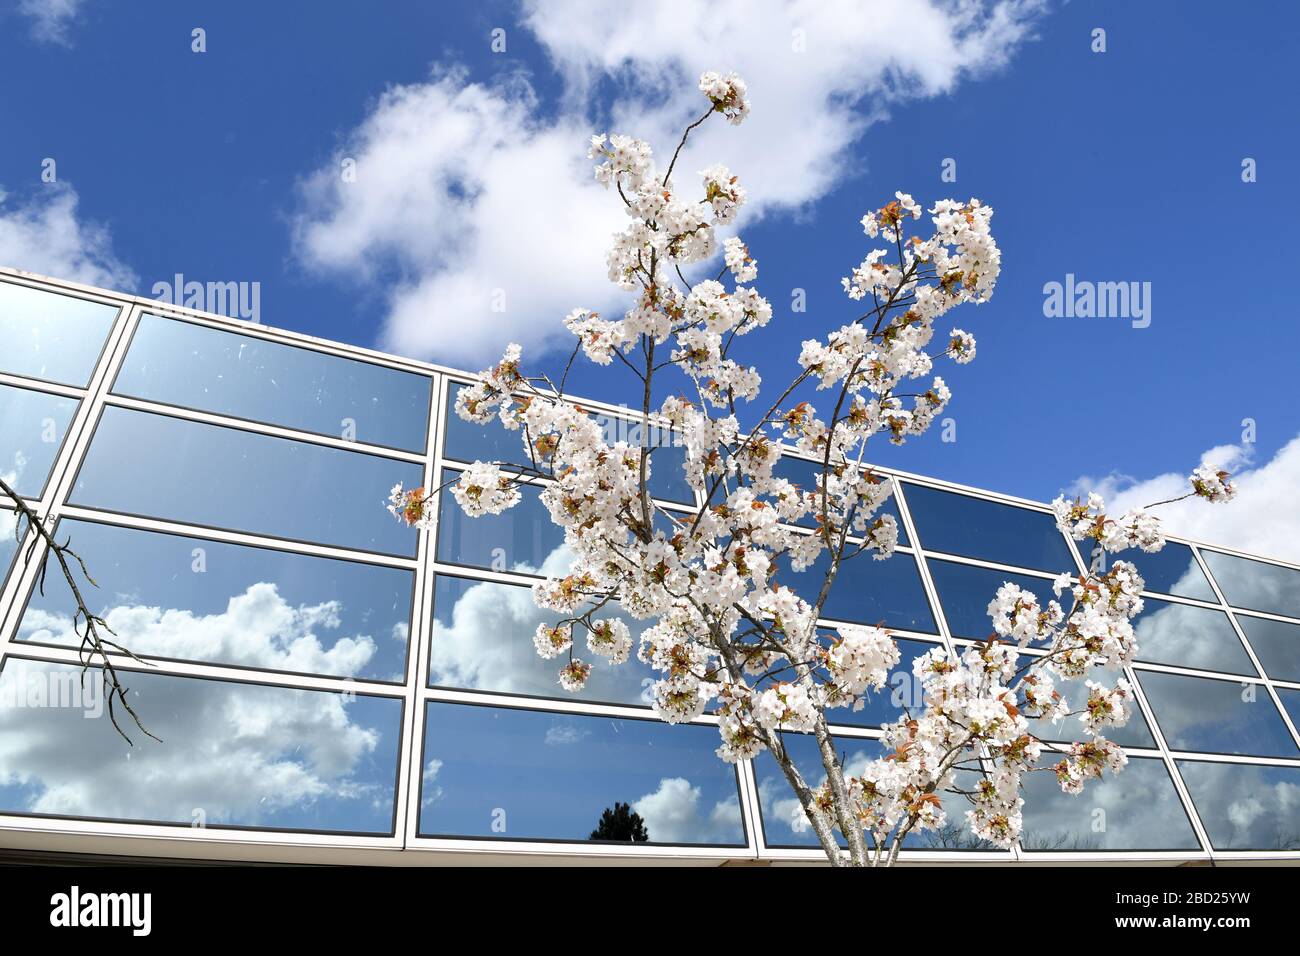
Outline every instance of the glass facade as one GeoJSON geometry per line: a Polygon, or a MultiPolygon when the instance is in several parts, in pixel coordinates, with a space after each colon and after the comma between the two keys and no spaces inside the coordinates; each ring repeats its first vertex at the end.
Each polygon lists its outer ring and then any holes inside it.
{"type": "MultiPolygon", "coordinates": [[[[206,840],[428,852],[815,859],[820,851],[770,756],[732,767],[719,762],[712,715],[675,728],[651,718],[647,700],[653,673],[634,659],[617,668],[598,660],[585,693],[566,694],[530,639],[545,614],[529,592],[538,575],[564,570],[569,556],[539,497],[544,480],[506,515],[470,521],[445,497],[430,533],[407,530],[382,511],[391,485],[438,487],[475,459],[517,458],[518,435],[466,424],[447,411],[466,378],[458,372],[201,317],[161,318],[140,301],[0,278],[0,361],[0,472],[59,512],[57,532],[81,554],[96,581],[86,600],[145,662],[120,661],[132,704],[158,738],[126,747],[107,720],[94,669],[81,683],[71,595],[53,570],[42,589],[13,539],[14,511],[0,508],[0,826],[129,837],[160,832],[200,851],[206,840]],[[645,838],[621,836],[605,814],[637,813],[645,838]]],[[[1100,860],[1191,859],[1300,853],[1300,570],[1175,541],[1160,555],[1133,554],[1150,592],[1136,625],[1141,653],[1127,675],[1140,691],[1133,719],[1112,737],[1129,752],[1128,768],[1077,798],[1062,795],[1048,772],[1029,775],[1021,845],[1007,852],[973,840],[962,825],[908,839],[906,853],[997,860],[1067,855],[1100,860]]],[[[956,648],[989,635],[988,602],[1006,580],[1051,599],[1051,576],[1078,566],[1047,511],[920,479],[902,479],[885,510],[899,519],[901,548],[889,561],[849,560],[824,608],[824,622],[880,623],[900,632],[901,663],[861,710],[831,710],[837,747],[849,765],[880,755],[879,725],[918,705],[911,662],[937,645],[956,648]]],[[[682,448],[665,439],[653,451],[655,497],[689,510],[697,501],[681,476],[682,448]]],[[[820,762],[809,738],[786,735],[805,775],[820,780],[820,762]]],[[[1059,746],[1078,738],[1077,720],[1034,728],[1059,746]]],[[[780,472],[801,486],[811,480],[808,463],[787,457],[780,472]]],[[[782,583],[805,590],[821,576],[817,566],[782,583]]],[[[609,409],[610,427],[632,427],[635,414],[609,409]]],[[[1058,686],[1076,704],[1087,691],[1078,680],[1058,686]]],[[[624,618],[635,635],[650,622],[624,618]]]]}

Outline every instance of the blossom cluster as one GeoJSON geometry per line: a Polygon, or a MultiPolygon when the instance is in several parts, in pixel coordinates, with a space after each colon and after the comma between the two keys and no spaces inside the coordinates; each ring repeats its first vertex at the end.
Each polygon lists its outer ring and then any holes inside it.
{"type": "Polygon", "coordinates": [[[1236,486],[1229,480],[1230,476],[1228,472],[1223,470],[1217,470],[1207,465],[1203,465],[1195,469],[1189,478],[1193,490],[1196,495],[1214,503],[1220,503],[1232,500],[1236,494],[1236,486]]]}
{"type": "Polygon", "coordinates": [[[1058,529],[1080,542],[1091,540],[1105,550],[1115,552],[1135,547],[1152,554],[1165,546],[1165,537],[1158,518],[1143,509],[1128,510],[1116,519],[1106,515],[1104,500],[1095,492],[1089,494],[1086,500],[1077,499],[1072,502],[1060,495],[1052,503],[1058,529]]]}

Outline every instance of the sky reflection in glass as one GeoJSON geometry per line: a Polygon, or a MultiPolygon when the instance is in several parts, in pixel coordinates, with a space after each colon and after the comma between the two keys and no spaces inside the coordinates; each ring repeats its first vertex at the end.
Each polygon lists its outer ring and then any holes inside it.
{"type": "Polygon", "coordinates": [[[1300,767],[1276,767],[1180,760],[1177,765],[1214,849],[1227,851],[1258,850],[1300,850],[1300,767]]]}
{"type": "MultiPolygon", "coordinates": [[[[121,643],[140,655],[286,671],[399,682],[404,680],[414,575],[409,571],[67,519],[58,524],[59,540],[68,540],[92,570],[99,586],[84,593],[91,609],[105,618],[121,643]]],[[[43,596],[35,590],[18,629],[19,640],[68,646],[81,643],[71,627],[76,605],[61,575],[51,575],[43,596]]]]}
{"type": "MultiPolygon", "coordinates": [[[[830,619],[884,626],[921,633],[938,633],[913,555],[900,551],[888,559],[876,561],[869,552],[843,561],[822,610],[822,616],[830,619]]],[[[813,602],[819,593],[829,562],[828,553],[823,550],[811,566],[803,572],[794,572],[787,561],[782,560],[776,580],[813,602]]]]}
{"type": "Polygon", "coordinates": [[[1216,582],[1223,592],[1228,604],[1237,607],[1296,618],[1300,618],[1300,571],[1268,563],[1202,549],[1202,554],[1216,582]]]}
{"type": "MultiPolygon", "coordinates": [[[[521,487],[521,502],[502,513],[468,517],[449,490],[440,493],[437,555],[439,561],[494,570],[527,573],[564,573],[571,561],[564,543],[564,529],[552,521],[549,511],[540,499],[540,487],[521,487]]],[[[445,468],[441,475],[443,484],[456,480],[461,472],[445,468]]]]}
{"type": "Polygon", "coordinates": [[[649,706],[648,687],[659,675],[636,658],[635,647],[641,630],[654,622],[637,621],[609,607],[595,617],[620,617],[628,624],[635,644],[631,658],[622,665],[612,665],[586,648],[586,631],[575,626],[574,656],[592,664],[592,672],[584,690],[574,695],[561,689],[557,672],[568,660],[567,654],[547,661],[538,655],[532,639],[539,623],[556,624],[564,615],[536,607],[530,587],[469,579],[440,574],[435,577],[434,616],[430,650],[429,684],[435,686],[521,694],[577,701],[597,701],[649,706]]]}
{"type": "Polygon", "coordinates": [[[0,384],[0,477],[23,497],[40,497],[78,404],[77,399],[0,384]]]}
{"type": "Polygon", "coordinates": [[[1295,758],[1300,754],[1266,688],[1262,685],[1145,671],[1137,671],[1138,679],[1170,749],[1183,751],[1295,758]]]}
{"type": "Polygon", "coordinates": [[[383,446],[425,453],[432,380],[422,375],[192,323],[145,314],[137,328],[113,389],[114,393],[383,446]]]}
{"type": "Polygon", "coordinates": [[[904,493],[922,547],[929,551],[941,552],[1055,573],[1076,571],[1076,563],[1051,514],[916,484],[904,483],[904,493]]]}
{"type": "Polygon", "coordinates": [[[1225,612],[1145,598],[1143,611],[1133,620],[1138,646],[1137,660],[1227,673],[1257,676],[1256,671],[1225,612]]]}
{"type": "Polygon", "coordinates": [[[1132,757],[1122,772],[1090,781],[1080,795],[1063,793],[1053,773],[1033,771],[1022,776],[1024,804],[1021,848],[1032,851],[1162,851],[1199,849],[1199,843],[1162,759],[1132,757]]]}
{"type": "Polygon", "coordinates": [[[113,511],[399,555],[414,556],[417,535],[382,510],[391,488],[399,480],[409,489],[421,485],[423,469],[417,464],[121,408],[107,407],[98,426],[71,497],[74,503],[113,511]]]}
{"type": "MultiPolygon", "coordinates": [[[[766,843],[770,846],[787,848],[820,847],[820,843],[779,766],[768,751],[764,751],[753,761],[766,843]]],[[[943,793],[941,797],[950,822],[941,829],[910,834],[904,839],[903,847],[907,849],[934,849],[998,851],[997,847],[971,835],[963,814],[970,804],[959,794],[943,793]]],[[[795,765],[810,785],[819,786],[827,779],[816,742],[811,735],[786,733],[781,736],[795,765]]],[[[860,774],[867,762],[885,756],[886,749],[879,740],[837,736],[835,743],[841,764],[848,775],[860,774]]],[[[966,771],[958,771],[957,785],[967,787],[972,783],[966,771]]],[[[844,838],[836,831],[837,840],[845,846],[844,838]]]]}
{"type": "MultiPolygon", "coordinates": [[[[952,637],[982,641],[994,633],[988,607],[1003,583],[1010,583],[1029,591],[1037,597],[1041,607],[1046,607],[1049,601],[1060,600],[1054,593],[1051,580],[1027,575],[930,558],[927,564],[952,637]]],[[[1067,598],[1064,609],[1068,611],[1069,603],[1067,598]]]]}
{"type": "Polygon", "coordinates": [[[650,843],[679,844],[741,845],[745,842],[734,769],[714,756],[719,740],[716,728],[601,716],[583,716],[431,702],[427,703],[419,827],[420,835],[575,841],[588,841],[606,809],[625,802],[644,820],[650,843]]]}
{"type": "MultiPolygon", "coordinates": [[[[0,811],[176,824],[385,834],[392,831],[402,706],[401,700],[135,672],[126,675],[133,706],[161,743],[145,738],[128,722],[136,744],[133,749],[115,733],[101,702],[80,695],[79,666],[9,659],[0,673],[0,811]]],[[[86,686],[99,686],[93,674],[86,686]]]]}
{"type": "Polygon", "coordinates": [[[118,310],[116,306],[104,304],[0,281],[0,367],[0,371],[71,386],[83,387],[87,385],[118,310]]]}
{"type": "MultiPolygon", "coordinates": [[[[1218,600],[1188,545],[1169,541],[1160,552],[1148,553],[1136,548],[1106,554],[1107,569],[1118,559],[1134,564],[1143,578],[1146,590],[1218,603],[1218,600]]],[[[1080,542],[1078,546],[1085,564],[1091,561],[1090,542],[1080,542]]]]}
{"type": "Polygon", "coordinates": [[[1235,618],[1269,677],[1278,680],[1300,682],[1300,625],[1237,613],[1235,618]]]}

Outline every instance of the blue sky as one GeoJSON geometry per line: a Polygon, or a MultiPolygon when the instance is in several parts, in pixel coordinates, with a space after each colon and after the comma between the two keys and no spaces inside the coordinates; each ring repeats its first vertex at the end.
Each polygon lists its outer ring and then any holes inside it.
{"type": "MultiPolygon", "coordinates": [[[[950,315],[980,341],[975,364],[946,370],[958,440],[943,443],[937,430],[899,451],[882,445],[882,463],[1033,498],[1049,498],[1083,476],[1132,475],[1144,494],[1218,446],[1241,446],[1243,418],[1256,421],[1256,444],[1217,453],[1258,473],[1256,501],[1286,485],[1300,452],[1285,447],[1300,431],[1293,381],[1300,337],[1285,299],[1283,192],[1294,179],[1298,135],[1292,116],[1300,15],[1290,3],[1251,3],[1248,16],[1208,2],[986,3],[969,23],[929,6],[883,2],[828,22],[766,4],[717,4],[621,25],[562,3],[537,16],[527,5],[388,3],[377,13],[348,4],[232,2],[200,11],[159,0],[81,0],[69,5],[23,0],[0,11],[0,190],[0,259],[6,265],[149,291],[179,271],[189,279],[261,282],[261,318],[268,324],[474,367],[508,338],[523,337],[538,355],[568,307],[617,303],[599,265],[607,239],[588,187],[546,178],[585,166],[583,134],[616,120],[625,132],[655,134],[698,106],[690,77],[703,65],[754,73],[752,132],[721,127],[689,157],[688,172],[721,160],[752,185],[754,214],[740,228],[760,264],[759,289],[775,303],[776,319],[750,353],[770,387],[791,375],[800,340],[838,327],[852,314],[838,282],[870,248],[856,221],[901,188],[923,201],[974,194],[993,206],[1004,271],[992,303],[950,315]],[[1043,286],[1070,273],[1083,280],[1151,282],[1151,326],[1137,329],[1125,318],[1045,318],[1043,286]],[[474,308],[498,284],[509,296],[504,315],[474,308]],[[338,185],[338,161],[359,156],[357,184],[338,185]],[[790,56],[791,31],[806,21],[807,53],[790,56]],[[40,182],[44,158],[57,160],[58,185],[40,182]],[[807,290],[808,312],[790,313],[792,289],[807,290]],[[207,53],[191,52],[193,27],[206,29],[207,53]],[[957,182],[940,182],[942,160],[956,159],[957,182]],[[1258,182],[1242,183],[1244,157],[1257,160],[1258,182]],[[1106,29],[1106,53],[1091,52],[1095,27],[1106,29]],[[493,29],[505,30],[506,52],[491,51],[493,29]]],[[[574,390],[615,402],[629,393],[618,372],[587,367],[574,390]]],[[[1187,533],[1224,540],[1243,519],[1222,517],[1209,526],[1187,518],[1187,533]]],[[[1240,545],[1287,555],[1277,534],[1240,545]]]]}

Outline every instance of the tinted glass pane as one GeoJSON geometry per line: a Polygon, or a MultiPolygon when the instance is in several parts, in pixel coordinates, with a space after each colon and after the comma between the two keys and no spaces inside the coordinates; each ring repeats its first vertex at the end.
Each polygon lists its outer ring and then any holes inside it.
{"type": "Polygon", "coordinates": [[[1300,767],[1273,767],[1188,761],[1179,761],[1177,765],[1212,844],[1216,850],[1300,850],[1300,767]]]}
{"type": "MultiPolygon", "coordinates": [[[[1133,563],[1143,578],[1146,590],[1215,602],[1219,601],[1189,547],[1180,543],[1168,542],[1160,552],[1147,553],[1135,548],[1106,554],[1107,567],[1118,559],[1133,563]]],[[[1091,542],[1080,542],[1079,547],[1085,563],[1090,562],[1091,553],[1088,547],[1091,542]]]]}
{"type": "Polygon", "coordinates": [[[1258,685],[1143,671],[1138,671],[1138,678],[1169,747],[1173,750],[1295,758],[1297,748],[1266,689],[1258,685]]]}
{"type": "MultiPolygon", "coordinates": [[[[1110,669],[1085,678],[1067,681],[1058,677],[1054,678],[1055,691],[1067,701],[1071,715],[1056,721],[1034,719],[1030,721],[1030,731],[1043,740],[1068,743],[1093,739],[1086,731],[1076,715],[1084,709],[1088,694],[1086,680],[1090,679],[1112,688],[1122,675],[1110,669]]],[[[1156,748],[1156,743],[1136,702],[1131,700],[1131,716],[1126,724],[1120,727],[1108,727],[1103,734],[1107,739],[1126,747],[1156,748]]]]}
{"type": "Polygon", "coordinates": [[[0,342],[5,343],[0,355],[0,371],[76,386],[84,386],[88,383],[118,309],[112,306],[45,291],[0,282],[0,342]]]}
{"type": "Polygon", "coordinates": [[[1192,668],[1255,676],[1256,671],[1224,612],[1146,598],[1142,612],[1133,620],[1138,644],[1137,660],[1192,668]]]}
{"type": "MultiPolygon", "coordinates": [[[[1003,583],[1012,583],[1035,594],[1043,608],[1050,600],[1061,600],[1053,593],[1051,580],[1026,575],[932,559],[927,562],[952,637],[982,640],[994,634],[988,607],[1003,583]]],[[[1069,611],[1068,596],[1064,606],[1069,611]]]]}
{"type": "Polygon", "coordinates": [[[1119,774],[1108,773],[1100,780],[1089,781],[1081,795],[1064,794],[1051,771],[1025,773],[1022,778],[1024,804],[1021,848],[1032,851],[1068,851],[1197,850],[1200,846],[1165,765],[1160,759],[1133,757],[1119,774]]]}
{"type": "Polygon", "coordinates": [[[424,453],[432,380],[416,374],[186,322],[148,315],[142,317],[114,386],[116,393],[339,437],[424,453]]]}
{"type": "Polygon", "coordinates": [[[1279,698],[1293,725],[1300,729],[1300,690],[1281,688],[1276,688],[1279,698]]]}
{"type": "MultiPolygon", "coordinates": [[[[462,386],[451,383],[445,414],[444,456],[462,462],[487,461],[518,465],[527,464],[529,460],[523,446],[522,433],[505,429],[496,419],[484,425],[463,421],[454,410],[455,398],[462,386]]],[[[686,481],[682,467],[685,460],[685,447],[670,443],[668,434],[656,435],[662,443],[656,444],[652,452],[649,485],[652,496],[665,500],[694,505],[694,493],[686,481]]],[[[622,440],[635,444],[641,440],[635,423],[629,423],[611,416],[597,416],[606,426],[607,441],[622,440]]]]}
{"type": "Polygon", "coordinates": [[[648,484],[652,496],[664,500],[689,504],[695,504],[694,492],[686,481],[684,467],[686,460],[686,450],[684,446],[665,444],[654,448],[651,457],[651,474],[648,484]]]}
{"type": "MultiPolygon", "coordinates": [[[[69,539],[100,587],[85,590],[83,597],[117,634],[114,640],[140,655],[388,681],[403,681],[413,588],[413,572],[66,519],[57,528],[61,540],[69,539]]],[[[72,625],[77,607],[61,575],[51,573],[43,595],[34,591],[17,633],[20,640],[67,645],[80,644],[72,625]]]]}
{"type": "Polygon", "coordinates": [[[1202,550],[1206,563],[1229,604],[1238,607],[1300,618],[1300,571],[1275,565],[1206,550],[1202,550]]]}
{"type": "MultiPolygon", "coordinates": [[[[938,633],[913,556],[906,553],[900,553],[879,562],[866,553],[842,563],[822,612],[825,618],[878,625],[924,633],[938,633]]],[[[782,585],[790,587],[811,604],[820,592],[829,560],[824,550],[813,565],[803,572],[793,572],[788,562],[783,560],[776,578],[782,585]]]]}
{"type": "Polygon", "coordinates": [[[1235,614],[1237,621],[1268,676],[1274,679],[1300,682],[1300,625],[1240,614],[1235,614]]]}
{"type": "Polygon", "coordinates": [[[161,744],[134,732],[135,746],[131,749],[112,728],[93,671],[82,693],[79,667],[9,659],[0,675],[0,809],[9,812],[195,825],[388,833],[392,831],[402,706],[399,700],[133,672],[126,675],[133,706],[161,744]]]}
{"type": "Polygon", "coordinates": [[[23,497],[39,497],[42,493],[51,468],[61,446],[78,404],[76,399],[0,384],[0,476],[23,497]]]}
{"type": "MultiPolygon", "coordinates": [[[[571,557],[564,545],[564,529],[552,521],[549,511],[540,499],[540,488],[523,487],[521,503],[498,515],[468,517],[449,491],[440,495],[437,556],[440,561],[506,571],[529,573],[563,574],[571,562],[571,557]]],[[[444,469],[442,476],[443,483],[455,481],[460,472],[444,469]]]]}
{"type": "MultiPolygon", "coordinates": [[[[576,628],[573,655],[593,665],[585,690],[575,694],[563,690],[558,683],[558,672],[568,659],[567,655],[548,660],[538,656],[532,639],[539,623],[555,624],[565,616],[536,607],[530,587],[438,575],[435,581],[433,630],[431,636],[429,685],[589,701],[600,701],[649,706],[648,686],[660,676],[636,658],[635,651],[627,662],[616,666],[588,651],[585,631],[576,628]]],[[[621,617],[628,625],[635,643],[641,630],[654,621],[637,621],[614,611],[596,617],[621,617]]]]}
{"type": "MultiPolygon", "coordinates": [[[[419,831],[423,835],[586,841],[595,838],[604,811],[622,802],[641,818],[650,843],[742,845],[745,841],[734,770],[716,759],[717,728],[691,725],[670,726],[654,721],[556,714],[430,702],[427,706],[419,831]]],[[[619,839],[623,834],[606,830],[600,838],[619,839]]]]}
{"type": "Polygon", "coordinates": [[[444,413],[444,447],[443,452],[446,457],[466,462],[485,461],[508,463],[527,461],[520,432],[507,430],[495,419],[483,425],[465,421],[456,414],[455,407],[456,396],[462,386],[453,382],[448,385],[448,397],[444,413]]]}
{"type": "Polygon", "coordinates": [[[1055,573],[1076,571],[1077,566],[1064,539],[1050,514],[923,486],[906,483],[904,493],[922,546],[929,551],[938,551],[1055,573]]]}
{"type": "MultiPolygon", "coordinates": [[[[820,471],[820,465],[805,459],[787,456],[778,460],[772,471],[776,477],[784,478],[805,491],[816,490],[816,476],[820,471]]],[[[875,514],[880,515],[891,514],[897,523],[899,544],[904,545],[908,544],[906,532],[895,499],[892,494],[875,514]]],[[[795,524],[802,527],[815,527],[817,522],[809,515],[795,524]]]]}
{"type": "MultiPolygon", "coordinates": [[[[820,847],[820,843],[779,766],[768,751],[764,751],[754,761],[765,838],[768,845],[775,847],[820,847]]],[[[972,835],[966,824],[964,814],[969,805],[963,796],[945,792],[941,797],[950,821],[942,829],[907,835],[902,846],[909,849],[937,849],[998,851],[997,847],[972,835]]],[[[825,783],[826,775],[815,740],[809,735],[783,734],[782,738],[793,761],[806,781],[815,786],[825,783]]],[[[879,740],[841,737],[835,741],[842,766],[849,775],[860,773],[866,763],[882,756],[885,751],[879,740]]],[[[959,771],[956,782],[959,787],[970,788],[973,780],[967,771],[959,771]]],[[[843,837],[836,831],[837,840],[844,846],[843,837]]]]}
{"type": "Polygon", "coordinates": [[[71,497],[77,504],[192,523],[408,556],[414,555],[417,533],[394,520],[383,508],[392,486],[400,480],[408,489],[421,485],[422,468],[416,464],[109,406],[100,421],[71,497]]]}

